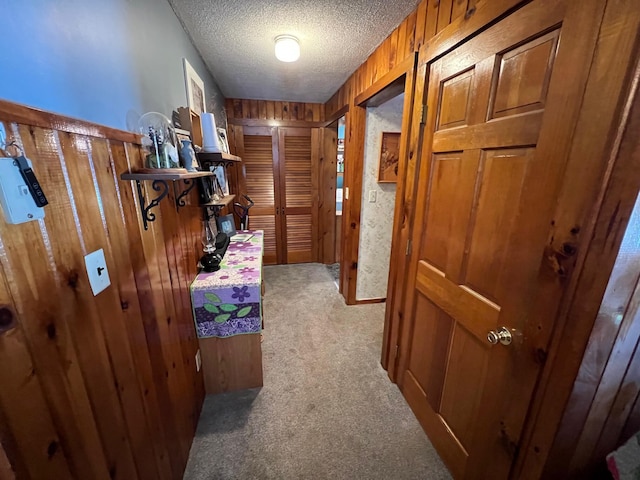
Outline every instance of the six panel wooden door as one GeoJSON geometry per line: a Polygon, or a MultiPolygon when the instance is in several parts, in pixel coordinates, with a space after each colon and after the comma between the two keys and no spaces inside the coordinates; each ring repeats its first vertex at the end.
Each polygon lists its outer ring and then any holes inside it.
{"type": "Polygon", "coordinates": [[[314,136],[317,144],[317,135],[307,128],[244,127],[243,132],[244,151],[243,158],[246,174],[246,192],[256,204],[250,211],[250,228],[264,230],[265,234],[264,255],[264,263],[269,264],[312,262],[317,258],[318,235],[317,226],[318,204],[317,179],[318,161],[314,157],[312,148],[314,136]]]}
{"type": "Polygon", "coordinates": [[[550,215],[558,194],[548,186],[558,184],[564,169],[556,167],[567,159],[552,154],[555,143],[571,140],[554,138],[554,131],[561,131],[562,109],[574,107],[582,95],[564,96],[560,94],[581,78],[564,79],[562,73],[574,50],[571,44],[579,28],[575,17],[565,17],[568,1],[537,0],[527,5],[430,65],[426,95],[428,108],[412,239],[413,245],[405,311],[410,312],[402,333],[399,383],[405,397],[455,478],[506,478],[513,462],[540,365],[529,332],[542,329],[543,322],[529,316],[535,297],[539,283],[539,269],[551,220],[550,215]],[[513,339],[510,345],[489,343],[488,332],[497,332],[504,326],[513,339]],[[565,103],[548,102],[551,91],[565,103]]]}

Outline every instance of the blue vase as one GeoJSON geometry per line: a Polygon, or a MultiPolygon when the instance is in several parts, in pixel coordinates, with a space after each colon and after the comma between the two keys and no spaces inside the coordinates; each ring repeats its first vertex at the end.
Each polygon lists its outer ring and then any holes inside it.
{"type": "Polygon", "coordinates": [[[196,167],[197,163],[195,152],[192,146],[192,141],[184,139],[186,140],[181,140],[180,157],[182,161],[184,168],[191,172],[197,171],[196,167]]]}

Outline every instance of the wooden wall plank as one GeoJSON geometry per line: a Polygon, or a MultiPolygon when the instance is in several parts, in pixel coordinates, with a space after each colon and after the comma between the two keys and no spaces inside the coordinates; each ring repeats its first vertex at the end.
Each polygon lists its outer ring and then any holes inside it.
{"type": "Polygon", "coordinates": [[[263,100],[260,100],[258,105],[259,109],[259,114],[257,118],[262,119],[267,119],[267,102],[263,100]]]}
{"type": "Polygon", "coordinates": [[[243,116],[243,108],[242,101],[238,99],[234,99],[233,102],[233,109],[229,110],[230,114],[232,111],[232,115],[230,115],[230,118],[242,118],[243,116]]]}
{"type": "MultiPolygon", "coordinates": [[[[10,295],[4,271],[0,268],[0,306],[4,322],[0,336],[0,363],[11,368],[0,368],[0,409],[14,444],[12,449],[14,469],[10,464],[0,443],[0,478],[8,477],[10,471],[16,470],[21,477],[43,478],[49,476],[56,478],[70,478],[71,474],[46,401],[44,392],[34,366],[26,337],[17,317],[17,311],[10,295]]],[[[5,255],[4,249],[0,244],[0,255],[5,255]]],[[[0,427],[0,441],[5,436],[0,427]]]]}
{"type": "Polygon", "coordinates": [[[395,28],[389,38],[389,52],[388,61],[389,69],[395,67],[398,62],[398,47],[399,27],[395,28]]]}
{"type": "MultiPolygon", "coordinates": [[[[135,182],[121,182],[124,212],[127,228],[127,236],[130,240],[131,258],[143,325],[153,373],[154,387],[161,414],[167,442],[166,447],[169,453],[174,477],[185,469],[186,459],[183,450],[184,440],[180,439],[184,432],[184,428],[174,415],[166,415],[166,412],[181,412],[179,398],[173,386],[173,378],[176,369],[172,367],[174,360],[171,354],[170,337],[167,332],[166,325],[167,318],[159,271],[157,256],[153,239],[149,237],[151,233],[144,231],[137,202],[135,182]]],[[[125,147],[125,157],[115,157],[117,171],[126,171],[129,162],[136,165],[141,163],[139,150],[128,144],[125,147]]]]}
{"type": "MultiPolygon", "coordinates": [[[[108,478],[109,469],[92,409],[70,328],[57,295],[61,288],[67,288],[55,263],[48,228],[45,222],[33,222],[17,225],[6,225],[3,216],[0,220],[0,229],[6,254],[2,258],[2,263],[21,324],[28,340],[35,367],[40,376],[47,401],[71,469],[75,476],[89,478],[108,478]],[[48,259],[46,264],[35,262],[31,258],[48,259]],[[23,251],[29,251],[32,255],[24,256],[23,251]]],[[[37,161],[34,167],[41,177],[48,178],[45,166],[59,164],[53,132],[49,131],[43,147],[36,146],[35,136],[42,136],[42,129],[17,128],[12,125],[12,137],[23,145],[26,155],[37,161]]],[[[56,206],[63,203],[67,188],[51,191],[48,180],[43,186],[47,192],[50,210],[60,210],[64,216],[72,213],[56,206]]]]}
{"type": "MultiPolygon", "coordinates": [[[[406,18],[399,26],[398,35],[398,42],[396,54],[396,65],[403,61],[405,56],[408,32],[407,30],[408,26],[406,18]]],[[[367,85],[361,85],[362,90],[373,83],[373,81],[369,81],[367,85]]]]}
{"type": "Polygon", "coordinates": [[[427,13],[425,25],[425,34],[424,39],[425,43],[429,40],[436,34],[438,30],[437,30],[439,15],[440,0],[428,0],[427,13]]]}
{"type": "Polygon", "coordinates": [[[250,113],[250,118],[258,119],[259,118],[259,111],[258,100],[251,99],[250,101],[249,99],[250,113]]]}
{"type": "Polygon", "coordinates": [[[415,9],[406,19],[405,21],[407,25],[407,30],[404,48],[403,51],[403,60],[408,57],[412,55],[415,51],[415,39],[417,24],[417,12],[415,9]]]}
{"type": "MultiPolygon", "coordinates": [[[[52,243],[52,251],[57,270],[64,273],[68,289],[58,290],[58,295],[63,304],[62,312],[67,319],[76,346],[85,383],[88,388],[97,423],[106,452],[110,469],[125,477],[129,475],[137,476],[128,435],[122,435],[126,430],[122,408],[119,404],[118,393],[115,387],[106,340],[101,329],[101,314],[110,317],[113,303],[104,301],[114,290],[93,299],[84,267],[83,256],[102,247],[102,243],[95,234],[96,229],[102,226],[94,220],[103,217],[97,207],[95,193],[90,190],[88,195],[81,194],[92,174],[87,157],[87,146],[85,140],[63,132],[54,136],[53,148],[57,151],[59,162],[49,162],[43,170],[49,179],[49,188],[59,191],[67,190],[65,197],[60,196],[56,207],[74,215],[44,218],[49,234],[55,238],[66,238],[66,242],[52,243]],[[96,415],[96,410],[104,415],[96,415]]],[[[36,132],[35,141],[37,145],[46,145],[45,132],[36,132]]],[[[120,309],[116,307],[116,316],[120,309]]]]}
{"type": "MultiPolygon", "coordinates": [[[[98,188],[102,198],[118,199],[102,202],[104,221],[104,232],[107,237],[114,268],[110,271],[110,275],[116,288],[124,329],[127,335],[137,379],[137,386],[143,402],[144,418],[147,426],[140,431],[148,433],[149,437],[158,440],[153,442],[146,441],[153,450],[158,478],[167,479],[171,478],[171,465],[167,448],[167,433],[164,428],[158,400],[154,393],[154,383],[149,351],[141,318],[141,311],[138,299],[130,252],[128,247],[129,239],[127,232],[120,182],[116,165],[116,158],[126,162],[125,146],[120,142],[109,142],[105,144],[92,140],[92,149],[95,162],[103,168],[96,168],[98,188]]],[[[135,432],[132,436],[134,445],[139,445],[139,433],[135,432]]],[[[153,468],[149,466],[144,469],[145,475],[140,475],[146,479],[146,471],[153,473],[153,468]]]]}
{"type": "Polygon", "coordinates": [[[451,23],[451,19],[453,4],[453,0],[440,0],[438,12],[438,17],[436,31],[439,32],[443,30],[447,26],[451,23]]]}
{"type": "Polygon", "coordinates": [[[240,102],[242,102],[242,117],[240,118],[251,118],[251,109],[250,100],[246,99],[244,99],[240,102]]]}
{"type": "Polygon", "coordinates": [[[469,0],[453,0],[452,12],[451,17],[452,22],[460,17],[464,16],[468,8],[469,0]]]}
{"type": "Polygon", "coordinates": [[[266,118],[269,119],[275,119],[275,102],[271,101],[267,101],[266,104],[266,118]]]}
{"type": "Polygon", "coordinates": [[[291,115],[291,111],[290,102],[286,101],[282,101],[282,119],[285,120],[290,120],[292,119],[291,115]]]}
{"type": "MultiPolygon", "coordinates": [[[[274,119],[278,120],[282,120],[283,118],[283,105],[281,101],[278,101],[274,102],[274,119]]],[[[242,117],[245,118],[247,117],[242,117]]]]}
{"type": "MultiPolygon", "coordinates": [[[[64,129],[8,124],[9,135],[20,143],[33,163],[49,199],[44,220],[9,226],[0,215],[0,305],[11,305],[18,323],[0,333],[0,360],[13,367],[0,374],[0,438],[11,446],[10,453],[22,478],[171,479],[182,477],[204,394],[201,374],[195,373],[194,358],[197,347],[187,286],[195,274],[200,230],[198,208],[180,216],[171,205],[173,193],[161,205],[150,231],[143,230],[134,182],[121,182],[118,174],[144,165],[139,144],[123,143],[117,138],[138,139],[132,135],[115,134],[116,140],[106,140],[102,130],[51,114],[23,112],[27,107],[17,108],[18,118],[33,118],[42,125],[49,118],[54,126],[63,123],[64,129]],[[82,256],[100,248],[104,250],[112,285],[94,298],[89,285],[82,256]],[[77,132],[98,132],[95,136],[77,132]]],[[[231,118],[243,101],[226,102],[231,118]]],[[[7,107],[3,118],[12,115],[7,107]]]]}
{"type": "Polygon", "coordinates": [[[418,51],[424,43],[425,39],[425,26],[426,22],[428,1],[426,0],[422,0],[419,4],[416,11],[416,24],[414,40],[414,51],[418,51]]]}

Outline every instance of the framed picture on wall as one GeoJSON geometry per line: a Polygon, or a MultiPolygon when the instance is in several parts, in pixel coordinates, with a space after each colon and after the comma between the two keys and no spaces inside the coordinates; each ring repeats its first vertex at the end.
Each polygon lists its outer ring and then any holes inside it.
{"type": "Polygon", "coordinates": [[[397,183],[398,174],[400,136],[402,135],[398,132],[383,132],[382,134],[380,158],[379,162],[378,183],[397,183]]]}
{"type": "Polygon", "coordinates": [[[206,111],[205,91],[204,82],[190,64],[186,58],[183,58],[185,82],[187,97],[187,101],[188,107],[196,113],[201,114],[206,111]]]}
{"type": "Polygon", "coordinates": [[[219,231],[224,233],[231,237],[237,233],[236,231],[233,214],[229,214],[227,215],[221,216],[217,218],[217,226],[219,231]]]}
{"type": "Polygon", "coordinates": [[[229,187],[228,182],[226,176],[225,167],[221,165],[217,165],[219,166],[214,166],[210,167],[210,171],[214,173],[215,177],[216,178],[221,189],[222,195],[225,196],[229,195],[229,187]]]}

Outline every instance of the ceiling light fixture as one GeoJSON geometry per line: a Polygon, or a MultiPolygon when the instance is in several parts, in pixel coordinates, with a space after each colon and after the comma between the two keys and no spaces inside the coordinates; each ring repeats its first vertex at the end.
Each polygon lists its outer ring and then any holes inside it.
{"type": "Polygon", "coordinates": [[[283,62],[294,62],[298,60],[300,56],[300,46],[297,38],[290,35],[280,35],[275,38],[275,55],[277,59],[283,62]]]}

